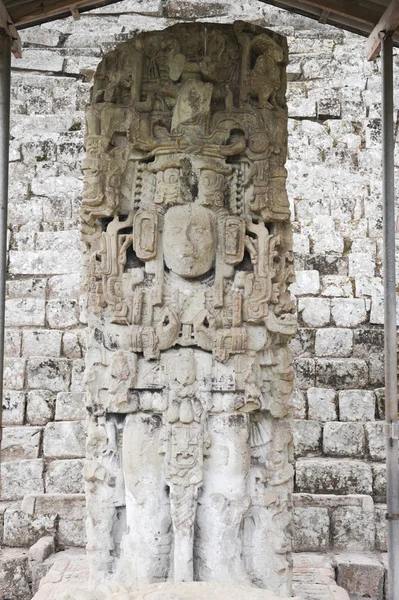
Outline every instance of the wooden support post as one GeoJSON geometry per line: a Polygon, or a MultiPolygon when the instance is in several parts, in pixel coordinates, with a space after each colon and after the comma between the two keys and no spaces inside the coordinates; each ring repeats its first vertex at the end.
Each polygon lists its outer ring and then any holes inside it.
{"type": "Polygon", "coordinates": [[[10,17],[6,8],[2,1],[0,0],[0,30],[3,30],[5,34],[9,36],[12,41],[11,50],[16,58],[22,58],[22,49],[21,40],[16,28],[10,17]]]}
{"type": "Polygon", "coordinates": [[[368,60],[373,60],[379,53],[381,49],[381,38],[391,32],[395,32],[395,31],[399,25],[399,0],[391,0],[391,2],[385,11],[370,35],[366,43],[366,51],[368,60]]]}

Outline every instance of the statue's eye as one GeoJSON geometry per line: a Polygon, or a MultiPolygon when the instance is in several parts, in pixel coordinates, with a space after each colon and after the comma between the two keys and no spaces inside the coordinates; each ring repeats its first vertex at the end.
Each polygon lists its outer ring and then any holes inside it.
{"type": "Polygon", "coordinates": [[[182,228],[177,227],[173,227],[172,229],[172,233],[176,235],[180,234],[182,232],[182,228]]]}
{"type": "Polygon", "coordinates": [[[197,227],[193,229],[196,234],[200,234],[200,235],[204,233],[205,232],[205,228],[197,227]]]}

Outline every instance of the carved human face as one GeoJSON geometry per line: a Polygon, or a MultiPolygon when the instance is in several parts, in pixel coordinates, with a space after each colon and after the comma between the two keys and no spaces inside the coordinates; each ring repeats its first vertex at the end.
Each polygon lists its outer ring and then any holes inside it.
{"type": "Polygon", "coordinates": [[[169,209],[165,216],[163,243],[165,265],[173,272],[185,278],[195,278],[207,273],[213,265],[216,249],[215,222],[214,214],[208,209],[193,204],[182,206],[176,206],[169,209]]]}

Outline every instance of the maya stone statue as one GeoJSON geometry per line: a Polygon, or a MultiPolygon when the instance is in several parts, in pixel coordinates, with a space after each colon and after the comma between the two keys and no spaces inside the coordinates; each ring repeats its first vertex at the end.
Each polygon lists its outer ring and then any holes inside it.
{"type": "Polygon", "coordinates": [[[290,596],[290,538],[293,467],[290,397],[294,380],[289,343],[297,322],[288,288],[294,277],[288,202],[286,192],[287,115],[284,97],[287,50],[282,36],[239,21],[233,25],[190,24],[173,26],[165,31],[141,34],[105,56],[97,70],[87,120],[82,218],[85,247],[89,334],[85,383],[88,417],[86,476],[88,551],[92,582],[100,595],[118,591],[124,599],[139,585],[163,582],[208,582],[267,589],[279,596],[290,596]]]}

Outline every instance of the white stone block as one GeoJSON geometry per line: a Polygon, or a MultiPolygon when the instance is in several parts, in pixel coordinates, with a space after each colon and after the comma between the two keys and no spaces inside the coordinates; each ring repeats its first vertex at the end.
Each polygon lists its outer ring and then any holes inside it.
{"type": "Polygon", "coordinates": [[[28,386],[32,389],[43,389],[56,392],[63,391],[68,391],[71,377],[71,367],[70,362],[66,359],[59,359],[43,357],[35,357],[28,360],[27,371],[27,376],[28,386]]]}
{"type": "Polygon", "coordinates": [[[310,248],[309,241],[309,237],[305,234],[293,233],[293,247],[294,253],[299,254],[309,254],[310,248]]]}
{"type": "Polygon", "coordinates": [[[339,392],[339,412],[341,421],[373,421],[375,418],[375,407],[376,401],[374,392],[370,390],[345,390],[339,392]]]}
{"type": "Polygon", "coordinates": [[[62,71],[64,59],[62,55],[55,49],[53,50],[49,50],[34,48],[24,48],[22,59],[12,59],[13,66],[20,69],[38,71],[43,71],[58,72],[62,71]]]}
{"type": "Polygon", "coordinates": [[[2,500],[17,500],[21,499],[26,495],[30,493],[41,493],[44,491],[43,484],[43,474],[44,466],[43,459],[26,460],[5,462],[1,464],[1,475],[2,487],[1,496],[2,500]]]}
{"type": "Polygon", "coordinates": [[[363,276],[374,277],[376,273],[375,272],[376,267],[374,255],[366,252],[352,252],[349,256],[349,276],[363,276]]]}
{"type": "Polygon", "coordinates": [[[294,531],[293,548],[294,552],[326,552],[329,548],[330,519],[328,509],[317,507],[295,507],[294,512],[294,531]]]}
{"type": "Polygon", "coordinates": [[[349,506],[339,507],[332,511],[331,524],[332,537],[334,549],[339,549],[349,551],[367,551],[374,550],[375,540],[375,529],[373,504],[370,509],[365,511],[363,507],[349,506]]]}
{"type": "Polygon", "coordinates": [[[46,309],[46,315],[49,326],[53,328],[67,328],[75,326],[79,324],[79,308],[77,300],[49,300],[46,309]]]}
{"type": "Polygon", "coordinates": [[[348,358],[344,359],[333,358],[327,359],[319,358],[316,362],[316,385],[322,387],[332,387],[336,389],[346,389],[366,387],[369,381],[368,374],[368,366],[365,360],[348,358]]]}
{"type": "Polygon", "coordinates": [[[81,254],[78,248],[66,248],[62,251],[57,252],[45,250],[32,252],[12,251],[9,252],[10,262],[9,271],[11,274],[30,275],[45,275],[66,274],[75,272],[81,261],[81,254]]]}
{"type": "Polygon", "coordinates": [[[45,429],[44,436],[43,452],[45,457],[58,458],[80,458],[85,456],[85,423],[81,421],[69,421],[65,422],[60,422],[48,423],[45,429]]]}
{"type": "Polygon", "coordinates": [[[322,427],[320,422],[305,420],[294,420],[294,443],[295,453],[296,457],[317,455],[321,453],[321,447],[322,427]]]}
{"type": "Polygon", "coordinates": [[[320,287],[320,279],[319,272],[314,270],[307,270],[303,271],[296,271],[296,279],[295,283],[290,286],[291,293],[297,296],[309,295],[313,295],[318,294],[320,287]]]}
{"type": "Polygon", "coordinates": [[[320,356],[345,357],[350,356],[353,350],[353,333],[350,329],[327,328],[316,330],[315,347],[316,356],[320,356]]]}
{"type": "Polygon", "coordinates": [[[75,494],[84,492],[84,486],[83,471],[84,459],[68,459],[66,460],[57,460],[50,462],[47,467],[45,476],[46,490],[47,493],[65,494],[75,494]]]}
{"type": "Polygon", "coordinates": [[[69,331],[65,331],[63,336],[62,343],[62,354],[67,358],[74,359],[78,359],[82,358],[83,353],[84,349],[84,332],[69,331]]]}
{"type": "Polygon", "coordinates": [[[26,416],[29,423],[33,425],[45,425],[54,418],[55,395],[52,391],[38,389],[38,390],[29,391],[27,395],[27,407],[26,416]]]}
{"type": "Polygon", "coordinates": [[[45,515],[31,516],[22,511],[18,508],[10,508],[5,511],[4,520],[4,541],[8,546],[19,547],[28,547],[38,542],[43,536],[54,535],[56,531],[56,515],[45,515]]]}
{"type": "Polygon", "coordinates": [[[311,327],[322,327],[328,325],[330,321],[330,308],[331,302],[329,299],[319,298],[299,298],[298,303],[298,310],[305,324],[311,327]]]}
{"type": "Polygon", "coordinates": [[[12,357],[18,357],[21,355],[21,351],[22,335],[21,331],[14,329],[5,329],[4,350],[5,356],[12,357]]]}
{"type": "Polygon", "coordinates": [[[27,330],[23,332],[22,354],[27,357],[38,356],[44,356],[59,357],[61,353],[61,344],[62,332],[54,330],[27,330]]]}
{"type": "Polygon", "coordinates": [[[39,457],[41,442],[42,429],[38,427],[31,427],[27,426],[23,427],[4,427],[1,446],[1,455],[2,461],[20,460],[27,459],[34,459],[39,457]]]}
{"type": "Polygon", "coordinates": [[[371,460],[377,460],[384,461],[386,457],[385,434],[385,423],[381,421],[376,421],[374,422],[368,422],[364,424],[366,435],[368,449],[369,455],[371,460]]]}
{"type": "Polygon", "coordinates": [[[326,388],[316,388],[314,387],[307,390],[308,408],[309,419],[317,421],[334,421],[337,419],[336,400],[336,393],[334,390],[326,388]]]}
{"type": "Polygon", "coordinates": [[[3,376],[4,382],[4,388],[12,390],[21,390],[24,388],[25,378],[25,366],[26,362],[24,359],[18,358],[6,357],[4,360],[4,372],[3,376]]]}
{"type": "Polygon", "coordinates": [[[306,419],[306,400],[304,392],[296,388],[295,388],[292,395],[291,399],[292,407],[293,405],[294,417],[296,419],[306,419]]]}
{"type": "Polygon", "coordinates": [[[325,455],[340,457],[353,457],[355,458],[364,456],[365,448],[365,437],[363,425],[359,423],[326,422],[324,426],[323,437],[323,451],[325,455]]]}
{"type": "Polygon", "coordinates": [[[351,297],[353,294],[353,290],[352,283],[349,277],[340,275],[326,275],[321,278],[321,295],[328,297],[351,297]]]}
{"type": "Polygon", "coordinates": [[[3,407],[2,422],[3,426],[18,425],[22,425],[24,421],[26,396],[24,392],[20,391],[5,390],[3,396],[3,407]]]}
{"type": "Polygon", "coordinates": [[[38,298],[45,299],[47,279],[45,278],[32,278],[28,279],[16,279],[7,281],[6,288],[6,294],[8,298],[38,298]]]}
{"type": "Polygon", "coordinates": [[[364,299],[347,298],[349,299],[336,299],[332,300],[331,309],[332,316],[335,323],[338,327],[355,327],[365,322],[367,318],[365,303],[364,299]]]}
{"type": "Polygon", "coordinates": [[[45,300],[38,298],[14,298],[6,300],[5,311],[5,319],[6,327],[17,327],[34,326],[32,327],[44,326],[45,322],[45,300]]]}
{"type": "Polygon", "coordinates": [[[325,494],[372,494],[372,477],[371,466],[363,461],[347,459],[343,458],[339,460],[324,458],[299,458],[296,464],[296,480],[297,490],[304,493],[325,494]]]}
{"type": "Polygon", "coordinates": [[[68,274],[50,277],[48,281],[48,299],[55,299],[60,298],[64,299],[69,298],[75,299],[80,296],[80,272],[72,272],[68,274]]]}
{"type": "Polygon", "coordinates": [[[61,392],[57,395],[56,405],[55,420],[58,421],[78,421],[86,418],[86,411],[83,393],[61,392]]]}

